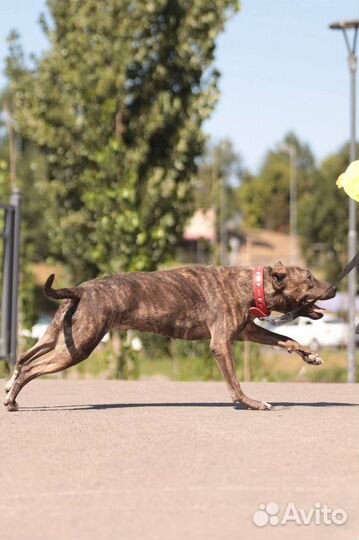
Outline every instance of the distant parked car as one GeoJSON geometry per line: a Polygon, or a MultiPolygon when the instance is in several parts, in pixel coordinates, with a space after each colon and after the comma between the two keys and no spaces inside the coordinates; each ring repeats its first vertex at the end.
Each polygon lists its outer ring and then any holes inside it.
{"type": "Polygon", "coordinates": [[[44,315],[45,316],[40,316],[40,317],[30,330],[25,329],[21,332],[23,336],[35,339],[39,339],[44,335],[47,328],[51,322],[52,318],[50,316],[44,315]]]}
{"type": "MultiPolygon", "coordinates": [[[[22,330],[22,336],[32,338],[37,340],[41,338],[45,333],[48,327],[52,320],[52,317],[43,314],[33,326],[30,331],[26,329],[22,330]]],[[[106,334],[101,341],[104,342],[109,342],[109,334],[106,334]]]]}
{"type": "Polygon", "coordinates": [[[303,345],[310,347],[313,351],[317,351],[321,347],[344,347],[347,345],[348,329],[348,324],[341,318],[335,315],[325,314],[322,318],[315,321],[304,317],[300,317],[289,323],[280,326],[271,324],[268,322],[262,325],[273,332],[285,335],[297,341],[303,345]]]}

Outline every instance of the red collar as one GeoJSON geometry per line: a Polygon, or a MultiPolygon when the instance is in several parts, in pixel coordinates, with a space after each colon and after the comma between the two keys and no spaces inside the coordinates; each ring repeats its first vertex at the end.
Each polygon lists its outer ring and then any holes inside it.
{"type": "Polygon", "coordinates": [[[254,269],[253,274],[253,294],[255,303],[255,307],[251,307],[249,311],[250,311],[253,317],[261,319],[270,315],[270,312],[266,304],[264,289],[264,280],[263,278],[264,270],[263,266],[259,266],[254,269]]]}

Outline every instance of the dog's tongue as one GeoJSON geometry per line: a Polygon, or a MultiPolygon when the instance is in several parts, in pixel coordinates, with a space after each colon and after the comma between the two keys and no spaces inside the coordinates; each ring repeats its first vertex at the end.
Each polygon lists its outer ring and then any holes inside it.
{"type": "Polygon", "coordinates": [[[317,304],[313,304],[310,309],[309,312],[309,317],[315,320],[322,318],[325,311],[325,309],[316,305],[317,304]]]}

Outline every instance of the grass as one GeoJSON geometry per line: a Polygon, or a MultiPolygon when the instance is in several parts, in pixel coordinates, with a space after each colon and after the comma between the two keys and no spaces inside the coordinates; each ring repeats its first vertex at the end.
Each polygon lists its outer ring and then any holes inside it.
{"type": "MultiPolygon", "coordinates": [[[[248,368],[244,369],[244,353],[242,344],[235,344],[235,361],[237,374],[240,380],[245,380],[244,371],[247,380],[277,382],[283,381],[306,382],[347,382],[347,363],[346,350],[336,350],[324,349],[319,352],[325,363],[320,366],[311,366],[303,362],[297,355],[266,347],[250,344],[248,357],[248,368]]],[[[199,381],[222,380],[222,376],[211,354],[207,343],[172,342],[171,350],[167,355],[160,351],[142,351],[138,354],[131,352],[127,355],[124,372],[120,378],[132,379],[163,378],[170,380],[185,381],[199,381]]],[[[105,345],[96,350],[87,361],[77,366],[68,372],[68,376],[73,377],[86,378],[91,377],[116,378],[116,364],[110,349],[110,345],[105,345]]],[[[359,353],[357,361],[359,373],[359,353]]]]}
{"type": "MultiPolygon", "coordinates": [[[[66,378],[104,378],[109,379],[122,378],[132,380],[154,378],[164,378],[169,380],[186,381],[199,381],[222,380],[222,376],[210,351],[208,342],[169,341],[162,338],[144,336],[143,343],[144,347],[138,354],[126,347],[125,359],[121,370],[116,361],[110,343],[102,344],[96,349],[89,359],[70,369],[57,375],[66,378]]],[[[346,350],[337,350],[323,349],[320,354],[324,361],[323,366],[311,366],[305,363],[295,354],[291,355],[280,350],[253,344],[249,344],[245,350],[243,344],[236,343],[234,351],[236,370],[240,380],[264,381],[277,382],[284,381],[307,382],[347,382],[347,359],[346,350]],[[243,362],[245,354],[247,358],[246,369],[243,362]]],[[[9,373],[5,362],[0,362],[0,378],[7,378],[9,373]]],[[[359,353],[356,360],[359,367],[359,353]]]]}
{"type": "MultiPolygon", "coordinates": [[[[346,350],[322,349],[319,353],[325,363],[320,366],[312,366],[305,363],[295,354],[289,355],[288,353],[268,349],[263,351],[262,356],[264,370],[267,374],[268,378],[265,380],[274,381],[316,382],[347,382],[347,361],[346,350]]],[[[357,355],[357,365],[359,365],[359,355],[357,355]]]]}

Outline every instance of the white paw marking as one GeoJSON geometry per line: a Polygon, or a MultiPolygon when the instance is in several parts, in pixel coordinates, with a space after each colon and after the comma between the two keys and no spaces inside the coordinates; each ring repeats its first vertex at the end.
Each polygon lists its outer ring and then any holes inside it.
{"type": "Polygon", "coordinates": [[[270,410],[272,409],[272,405],[266,402],[262,401],[262,403],[264,406],[266,410],[270,410]]]}
{"type": "Polygon", "coordinates": [[[11,389],[13,385],[14,380],[11,380],[7,381],[7,382],[4,387],[5,388],[5,392],[9,392],[11,389]]]}
{"type": "Polygon", "coordinates": [[[11,376],[6,383],[4,387],[6,392],[9,392],[11,389],[17,378],[18,374],[18,372],[14,371],[14,372],[11,376]]]}
{"type": "Polygon", "coordinates": [[[323,364],[323,360],[315,353],[312,353],[308,355],[303,359],[309,364],[315,365],[319,365],[323,364]]]}

